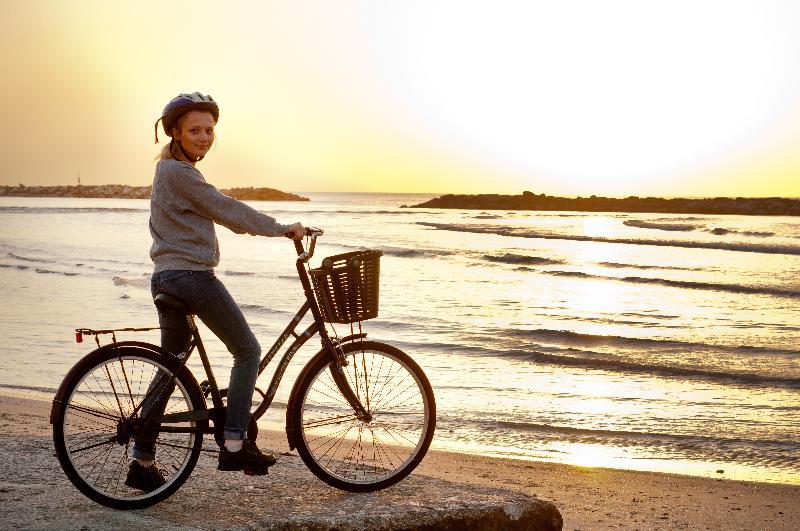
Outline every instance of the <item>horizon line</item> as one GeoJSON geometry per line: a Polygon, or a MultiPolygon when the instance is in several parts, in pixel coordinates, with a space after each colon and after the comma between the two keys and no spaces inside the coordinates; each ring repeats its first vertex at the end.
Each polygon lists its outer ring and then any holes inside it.
{"type": "MultiPolygon", "coordinates": [[[[528,190],[520,191],[515,193],[503,192],[422,192],[412,191],[408,192],[390,191],[342,191],[320,190],[284,190],[277,188],[265,186],[245,186],[216,187],[221,190],[236,188],[267,188],[293,194],[313,194],[317,193],[330,194],[348,194],[381,195],[393,194],[398,195],[432,195],[440,197],[446,195],[464,195],[468,196],[487,195],[506,195],[510,196],[521,195],[526,191],[537,195],[541,195],[528,190]]],[[[800,196],[787,196],[766,195],[760,196],[726,195],[704,196],[676,195],[637,195],[633,194],[625,195],[599,195],[595,194],[577,195],[559,195],[544,193],[545,196],[551,197],[573,199],[590,197],[613,199],[625,199],[635,197],[639,198],[688,199],[738,198],[753,199],[767,199],[771,198],[782,199],[800,199],[800,196]]],[[[18,185],[6,184],[0,184],[0,187],[17,188],[82,187],[127,186],[133,188],[144,188],[152,185],[133,185],[116,183],[94,184],[66,184],[30,185],[19,183],[18,185]]],[[[23,196],[0,196],[1,197],[25,197],[23,196]]]]}

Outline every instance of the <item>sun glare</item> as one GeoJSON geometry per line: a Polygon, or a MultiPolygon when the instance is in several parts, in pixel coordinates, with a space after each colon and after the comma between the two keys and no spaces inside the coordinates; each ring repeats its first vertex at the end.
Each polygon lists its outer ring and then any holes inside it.
{"type": "MultiPolygon", "coordinates": [[[[433,3],[423,17],[421,37],[405,44],[404,78],[395,78],[405,94],[403,111],[413,116],[429,130],[508,171],[523,175],[517,186],[527,185],[544,192],[580,195],[593,193],[609,195],[705,193],[724,183],[701,183],[696,176],[719,166],[735,162],[762,147],[766,138],[791,138],[798,115],[797,97],[800,77],[792,66],[800,56],[797,38],[790,35],[789,17],[763,11],[757,4],[707,2],[693,5],[691,16],[678,4],[656,6],[634,2],[570,3],[495,5],[458,4],[458,21],[454,20],[452,3],[433,3]]],[[[499,173],[495,186],[507,184],[499,173]]]]}

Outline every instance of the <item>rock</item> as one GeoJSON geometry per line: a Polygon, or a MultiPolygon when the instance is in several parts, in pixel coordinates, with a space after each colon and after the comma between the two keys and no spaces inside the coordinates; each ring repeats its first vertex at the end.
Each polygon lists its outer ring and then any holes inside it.
{"type": "Polygon", "coordinates": [[[207,529],[234,528],[295,530],[462,530],[562,530],[562,516],[552,503],[514,491],[460,484],[413,474],[393,487],[374,493],[348,493],[330,487],[313,476],[297,456],[283,456],[266,477],[247,476],[243,474],[217,471],[215,454],[203,453],[196,469],[179,491],[163,502],[143,510],[117,511],[97,504],[82,495],[67,479],[53,454],[52,441],[45,437],[1,437],[0,452],[5,457],[0,463],[0,514],[5,528],[48,529],[207,529]]]}
{"type": "Polygon", "coordinates": [[[225,194],[240,200],[280,200],[303,201],[309,201],[309,199],[298,195],[270,188],[256,188],[251,187],[247,188],[233,188],[221,190],[225,194]]]}
{"type": "Polygon", "coordinates": [[[455,195],[449,194],[412,206],[412,208],[433,208],[511,210],[568,211],[665,213],[700,214],[776,215],[800,216],[800,200],[784,198],[728,198],[722,197],[703,199],[691,199],[679,198],[669,199],[652,197],[642,198],[633,195],[623,199],[600,197],[596,196],[571,198],[550,196],[525,191],[520,195],[479,194],[475,195],[455,195]]]}
{"type": "MultiPolygon", "coordinates": [[[[146,199],[150,198],[151,192],[151,186],[106,185],[48,186],[25,186],[21,184],[17,187],[7,186],[0,186],[0,196],[45,197],[111,198],[146,199]]],[[[241,200],[268,200],[291,201],[306,201],[310,199],[295,194],[284,192],[271,188],[250,188],[233,188],[220,190],[225,194],[241,200]]]]}

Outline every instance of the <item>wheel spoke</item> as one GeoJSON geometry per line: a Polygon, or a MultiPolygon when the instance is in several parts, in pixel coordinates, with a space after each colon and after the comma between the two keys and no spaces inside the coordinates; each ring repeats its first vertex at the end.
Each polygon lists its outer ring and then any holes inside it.
{"type": "Polygon", "coordinates": [[[67,407],[70,409],[83,412],[94,416],[114,421],[118,421],[121,417],[115,417],[103,412],[86,407],[78,405],[73,403],[69,403],[67,407]]]}
{"type": "Polygon", "coordinates": [[[373,490],[373,485],[387,485],[396,482],[414,468],[426,451],[433,433],[435,417],[429,383],[413,362],[401,352],[374,342],[364,342],[363,345],[345,345],[345,352],[352,366],[345,374],[349,385],[370,414],[370,418],[362,419],[352,413],[352,408],[340,391],[332,377],[330,364],[320,364],[300,387],[302,394],[296,426],[301,436],[299,447],[301,455],[320,478],[336,486],[348,485],[347,490],[373,490]]]}
{"type": "Polygon", "coordinates": [[[73,470],[71,477],[91,499],[116,508],[144,507],[155,502],[164,488],[146,492],[125,485],[133,445],[140,445],[142,451],[156,451],[156,458],[167,485],[173,485],[173,490],[184,481],[194,466],[202,446],[202,430],[190,419],[153,425],[132,430],[138,423],[126,424],[137,417],[159,419],[167,412],[192,413],[205,406],[193,380],[182,379],[169,369],[171,362],[152,352],[126,347],[137,354],[126,354],[122,346],[118,351],[110,353],[75,377],[66,396],[63,415],[54,432],[57,454],[64,470],[73,470]],[[188,432],[172,432],[176,428],[193,430],[188,432]]]}
{"type": "Polygon", "coordinates": [[[96,447],[114,443],[116,442],[116,437],[111,437],[103,441],[93,444],[77,448],[71,448],[70,451],[73,455],[87,450],[96,447]]]}
{"type": "Polygon", "coordinates": [[[306,423],[302,425],[307,429],[319,427],[325,425],[340,424],[349,420],[351,421],[357,419],[357,415],[340,415],[342,416],[333,417],[328,419],[306,423]]]}

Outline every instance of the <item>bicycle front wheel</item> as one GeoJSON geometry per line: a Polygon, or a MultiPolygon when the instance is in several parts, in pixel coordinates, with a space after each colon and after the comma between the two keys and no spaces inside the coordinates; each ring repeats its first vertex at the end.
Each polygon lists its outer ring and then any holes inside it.
{"type": "Polygon", "coordinates": [[[391,486],[406,477],[420,462],[429,448],[434,432],[436,419],[435,400],[429,381],[420,367],[406,354],[393,346],[371,341],[356,341],[342,346],[347,363],[342,369],[353,392],[370,415],[366,418],[359,418],[338,387],[332,375],[335,365],[326,355],[312,359],[313,366],[299,385],[290,422],[297,435],[297,445],[300,456],[315,475],[334,487],[353,492],[375,491],[391,486]]]}
{"type": "Polygon", "coordinates": [[[53,419],[54,445],[61,466],[72,483],[84,494],[98,503],[117,509],[135,509],[150,506],[172,495],[186,480],[196,464],[202,445],[202,433],[190,412],[205,409],[205,401],[193,376],[172,356],[147,349],[139,344],[99,350],[83,359],[69,374],[62,385],[61,401],[55,403],[53,419]],[[150,491],[127,486],[134,443],[156,452],[156,464],[166,482],[150,491]],[[155,424],[146,420],[158,419],[155,424]]]}

